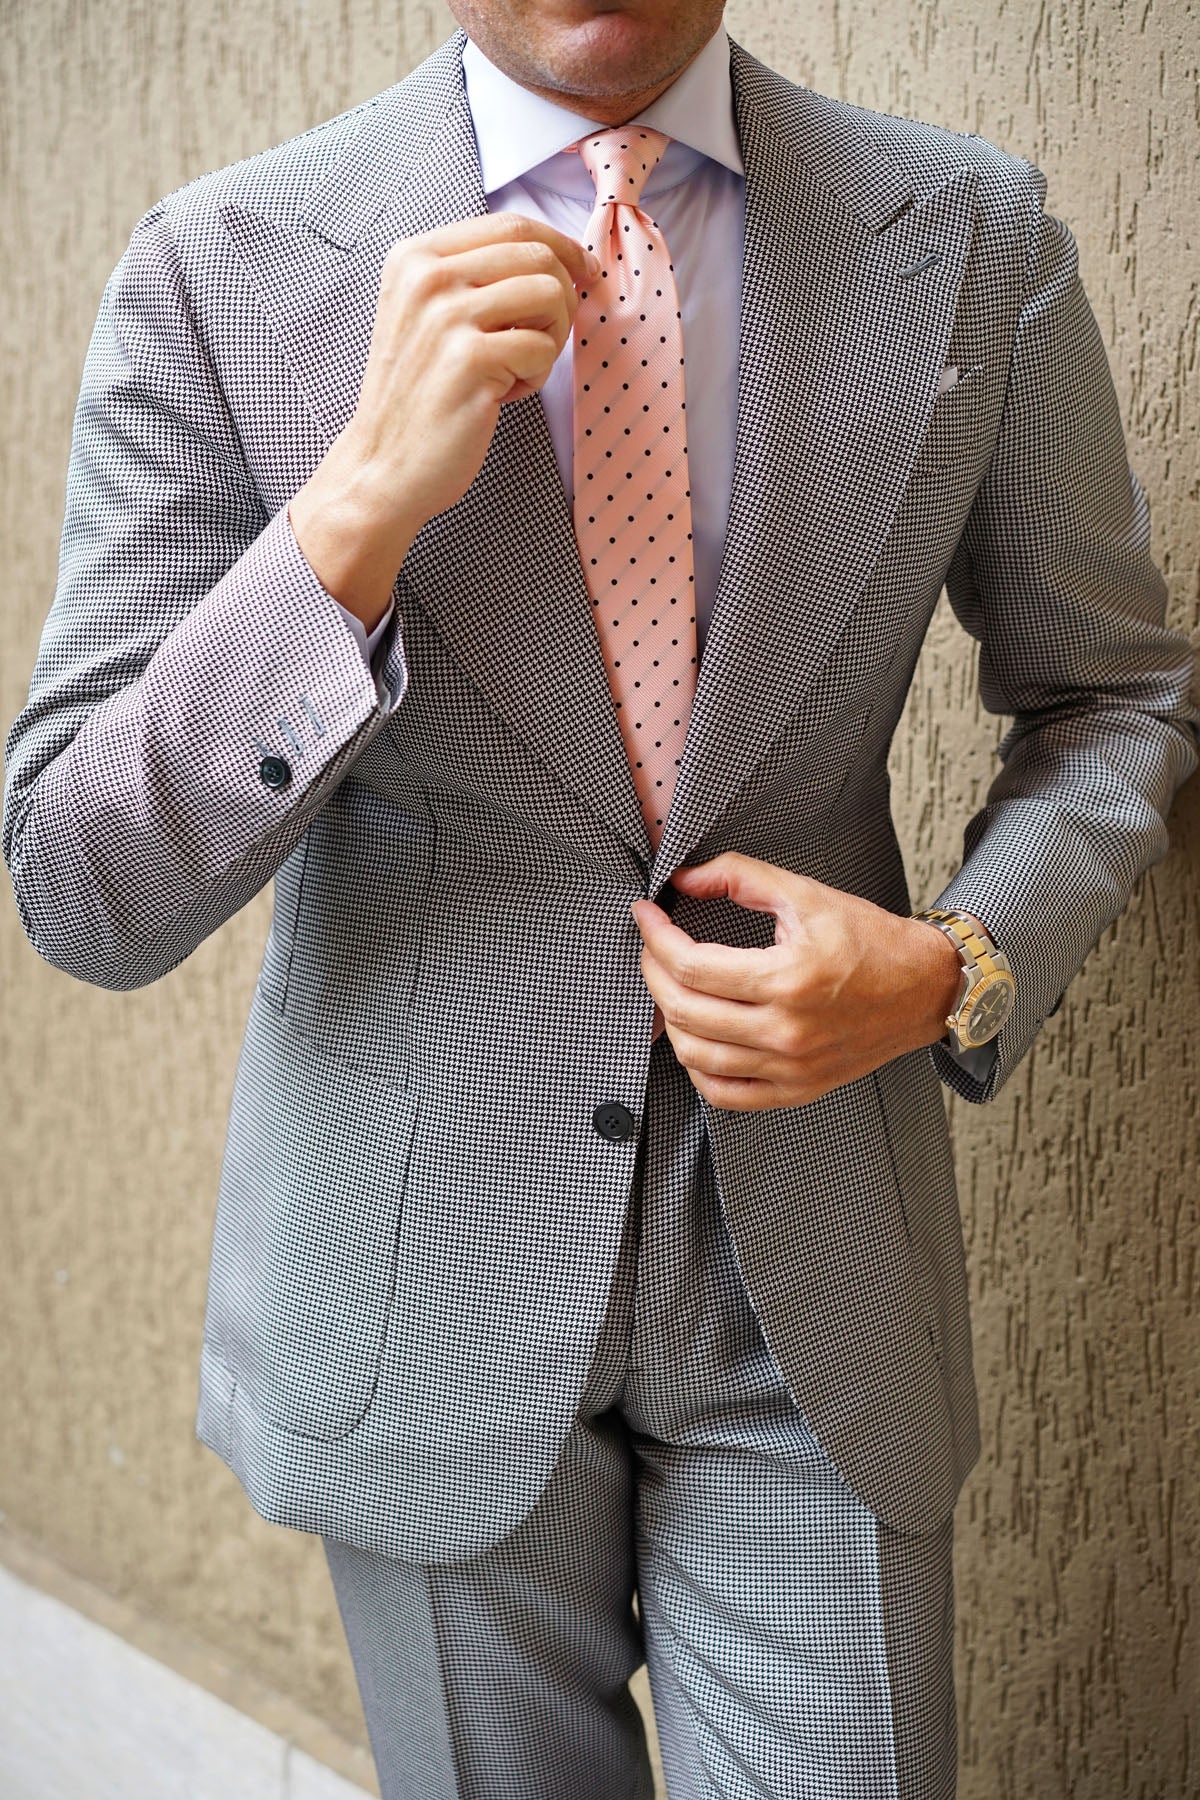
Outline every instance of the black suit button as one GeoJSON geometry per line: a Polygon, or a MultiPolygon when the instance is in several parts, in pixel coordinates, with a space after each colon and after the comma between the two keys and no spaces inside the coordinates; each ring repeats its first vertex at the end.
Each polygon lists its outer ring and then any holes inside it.
{"type": "Polygon", "coordinates": [[[636,1134],[637,1126],[633,1115],[623,1104],[613,1101],[603,1103],[596,1108],[593,1115],[593,1125],[598,1134],[610,1142],[620,1142],[628,1140],[636,1134]]]}
{"type": "Polygon", "coordinates": [[[291,770],[287,761],[280,757],[268,755],[261,760],[259,772],[261,780],[267,785],[274,788],[284,788],[291,779],[291,770]]]}

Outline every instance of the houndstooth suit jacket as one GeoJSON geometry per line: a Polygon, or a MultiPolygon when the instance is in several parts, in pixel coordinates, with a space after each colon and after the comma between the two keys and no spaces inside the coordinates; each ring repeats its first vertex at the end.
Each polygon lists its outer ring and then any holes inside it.
{"type": "MultiPolygon", "coordinates": [[[[400,1556],[463,1556],[499,1538],[531,1509],[569,1430],[603,1316],[637,1149],[592,1128],[598,1102],[643,1105],[653,1016],[630,901],[660,894],[674,869],[733,848],[907,912],[911,904],[889,808],[887,752],[940,589],[979,644],[983,703],[1014,718],[986,806],[967,826],[963,866],[936,902],[978,911],[1012,958],[1019,1000],[985,1087],[939,1050],[908,1054],[802,1108],[706,1115],[720,1192],[749,1294],[797,1404],[849,1484],[887,1524],[918,1532],[942,1522],[979,1451],[963,1243],[939,1076],[978,1102],[997,1093],[1141,872],[1165,854],[1170,799],[1197,762],[1188,645],[1167,630],[1145,499],[1128,466],[1116,398],[1068,229],[1043,212],[1043,174],[980,139],[850,106],[792,84],[731,41],[731,76],[747,179],[737,459],[721,578],[678,790],[653,859],[619,736],[540,396],[503,408],[483,470],[461,501],[427,523],[402,566],[376,686],[342,617],[297,550],[285,506],[352,415],[366,359],[384,255],[396,239],[487,211],[463,86],[461,30],[384,94],[279,146],[189,183],[146,212],[107,285],[86,361],[72,447],[59,579],[25,706],[8,735],[3,844],[25,930],[40,956],[79,979],[122,991],[161,979],[273,878],[275,907],[235,1078],[215,1225],[197,1427],[266,1518],[400,1556]],[[265,752],[291,764],[283,789],[259,778],[265,752]],[[946,364],[969,374],[941,394],[946,364]]],[[[680,897],[674,920],[696,938],[767,944],[769,917],[680,897]]]]}

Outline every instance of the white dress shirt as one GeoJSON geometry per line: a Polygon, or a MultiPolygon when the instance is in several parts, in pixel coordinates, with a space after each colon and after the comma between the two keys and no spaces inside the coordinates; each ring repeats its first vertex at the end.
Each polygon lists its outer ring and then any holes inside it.
{"type": "MultiPolygon", "coordinates": [[[[728,36],[722,25],[673,85],[635,117],[672,139],[647,181],[641,203],[670,246],[682,314],[698,644],[701,655],[714,602],[730,503],[736,434],[745,180],[733,106],[728,36]],[[693,384],[691,370],[704,373],[693,384]]],[[[580,156],[563,148],[591,131],[610,129],[528,91],[502,72],[468,38],[463,55],[464,75],[489,213],[511,211],[538,218],[580,242],[597,201],[594,183],[580,156]]],[[[572,333],[539,392],[569,508],[573,506],[574,401],[572,333]]],[[[353,614],[341,609],[369,661],[391,617],[391,605],[370,636],[353,614]]]]}

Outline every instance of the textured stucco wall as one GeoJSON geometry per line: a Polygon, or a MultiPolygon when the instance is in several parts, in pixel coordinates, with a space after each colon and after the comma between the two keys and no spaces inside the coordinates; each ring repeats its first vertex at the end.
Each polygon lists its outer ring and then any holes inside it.
{"type": "MultiPolygon", "coordinates": [[[[1149,875],[998,1103],[982,1110],[949,1098],[972,1274],[985,1451],[958,1511],[963,1800],[1050,1795],[1175,1800],[1200,1793],[1198,1571],[1198,994],[1193,959],[1200,940],[1200,782],[1177,802],[1171,857],[1149,875]]],[[[125,996],[85,988],[37,961],[8,899],[0,913],[6,1154],[0,1193],[0,1507],[11,1525],[101,1587],[199,1636],[353,1736],[362,1717],[318,1541],[259,1522],[232,1477],[192,1437],[206,1266],[222,1142],[238,1044],[270,912],[266,892],[160,985],[125,996]]],[[[71,420],[84,353],[104,281],[144,209],[190,177],[292,135],[400,78],[454,28],[445,6],[368,0],[89,0],[0,4],[0,169],[4,214],[0,495],[4,581],[0,702],[5,730],[21,705],[53,586],[71,420]]],[[[789,77],[864,104],[979,132],[1047,171],[1050,209],[1069,220],[1112,362],[1135,467],[1148,494],[1175,622],[1196,628],[1199,610],[1200,14],[1175,0],[1045,0],[984,8],[949,0],[835,0],[786,8],[742,0],[725,14],[732,35],[789,77]]],[[[942,605],[933,625],[893,764],[914,900],[933,895],[958,861],[962,826],[989,780],[1003,724],[977,707],[973,648],[942,605]]]]}

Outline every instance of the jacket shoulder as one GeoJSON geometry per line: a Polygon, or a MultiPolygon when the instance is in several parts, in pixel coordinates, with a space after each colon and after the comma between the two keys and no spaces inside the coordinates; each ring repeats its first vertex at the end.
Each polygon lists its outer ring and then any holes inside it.
{"type": "Polygon", "coordinates": [[[876,150],[910,175],[919,194],[937,185],[966,165],[976,173],[981,200],[989,209],[1017,213],[1023,222],[1043,205],[1047,188],[1046,174],[1030,160],[1011,153],[979,134],[957,131],[934,123],[859,109],[864,114],[863,129],[876,150]]]}
{"type": "Polygon", "coordinates": [[[1031,184],[1041,200],[1045,192],[1045,176],[1030,160],[1013,154],[979,134],[959,131],[940,123],[883,112],[821,94],[814,97],[847,132],[853,131],[874,153],[912,183],[918,201],[966,166],[978,176],[981,194],[1003,205],[1027,205],[1031,184]]]}
{"type": "Polygon", "coordinates": [[[989,172],[1006,179],[1025,178],[1032,165],[1027,159],[1014,155],[979,134],[960,131],[936,122],[886,113],[844,101],[833,101],[879,151],[913,174],[927,167],[939,174],[951,172],[967,161],[982,172],[989,172]]]}
{"type": "Polygon", "coordinates": [[[283,141],[195,177],[160,197],[135,225],[134,232],[147,223],[165,218],[176,238],[191,236],[227,204],[270,215],[288,223],[301,212],[314,189],[324,180],[336,163],[347,153],[367,118],[387,95],[376,95],[283,141]]]}
{"type": "Polygon", "coordinates": [[[1040,205],[1045,193],[1045,176],[1030,162],[983,137],[935,122],[888,113],[829,95],[783,76],[730,38],[731,67],[746,115],[781,141],[852,209],[863,212],[876,230],[888,222],[891,209],[920,202],[965,168],[975,173],[980,204],[991,214],[1028,222],[1031,206],[1040,205]]]}
{"type": "Polygon", "coordinates": [[[197,176],[161,197],[141,219],[134,232],[150,221],[166,220],[176,239],[197,238],[225,206],[261,214],[286,226],[298,221],[316,192],[331,180],[341,180],[334,170],[341,163],[349,186],[364,173],[363,167],[389,141],[391,153],[413,159],[461,91],[461,31],[447,41],[392,86],[265,149],[197,176]]]}
{"type": "Polygon", "coordinates": [[[1026,158],[1012,154],[994,142],[975,133],[957,131],[939,123],[889,114],[848,102],[828,102],[838,108],[847,125],[855,128],[867,154],[888,170],[891,179],[910,187],[916,207],[964,169],[974,175],[976,201],[984,227],[981,239],[1005,265],[1027,260],[1046,198],[1047,180],[1042,170],[1026,158]]]}

